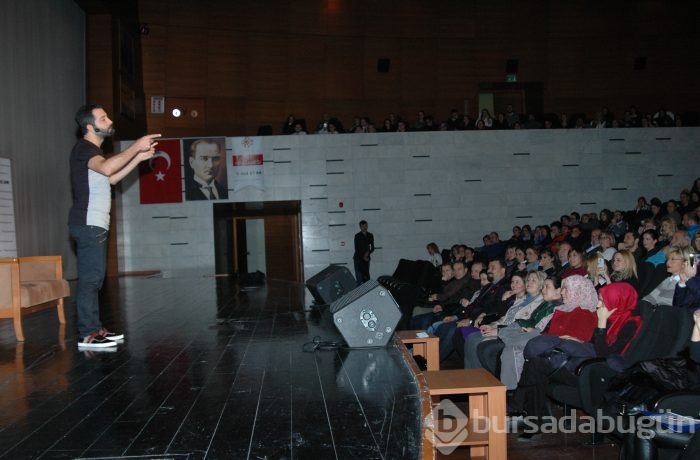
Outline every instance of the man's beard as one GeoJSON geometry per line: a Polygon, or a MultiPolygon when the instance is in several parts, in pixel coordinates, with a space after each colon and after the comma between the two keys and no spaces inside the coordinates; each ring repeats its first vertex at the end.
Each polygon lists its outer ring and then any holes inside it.
{"type": "Polygon", "coordinates": [[[95,133],[98,137],[104,138],[111,137],[115,134],[115,130],[114,127],[111,127],[107,129],[100,129],[100,131],[95,133]]]}

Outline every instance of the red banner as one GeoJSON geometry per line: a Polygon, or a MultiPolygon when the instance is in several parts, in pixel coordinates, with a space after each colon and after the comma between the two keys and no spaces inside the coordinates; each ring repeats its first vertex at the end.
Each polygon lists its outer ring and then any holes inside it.
{"type": "Polygon", "coordinates": [[[168,203],[182,203],[182,174],[181,143],[180,139],[159,139],[154,157],[139,164],[139,174],[140,204],[168,203]]]}

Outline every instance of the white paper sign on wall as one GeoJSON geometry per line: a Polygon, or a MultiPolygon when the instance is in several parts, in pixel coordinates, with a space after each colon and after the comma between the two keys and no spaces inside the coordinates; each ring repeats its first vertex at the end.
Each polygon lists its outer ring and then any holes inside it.
{"type": "Polygon", "coordinates": [[[13,258],[17,257],[16,231],[15,220],[12,177],[11,160],[6,158],[0,158],[0,258],[13,258]]]}

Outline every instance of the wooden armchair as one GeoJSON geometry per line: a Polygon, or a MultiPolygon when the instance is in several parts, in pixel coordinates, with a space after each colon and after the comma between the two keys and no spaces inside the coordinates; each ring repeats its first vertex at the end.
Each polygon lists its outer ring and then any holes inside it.
{"type": "Polygon", "coordinates": [[[22,316],[31,313],[48,308],[56,307],[59,323],[64,324],[65,320],[63,298],[70,295],[70,289],[67,281],[63,279],[62,262],[61,256],[35,256],[9,259],[0,259],[0,318],[12,318],[17,341],[24,341],[24,335],[22,325],[22,316]]]}

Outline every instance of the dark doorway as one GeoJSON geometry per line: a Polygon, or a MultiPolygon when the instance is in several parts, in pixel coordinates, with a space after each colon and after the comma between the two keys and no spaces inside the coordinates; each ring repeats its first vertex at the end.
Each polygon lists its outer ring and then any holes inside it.
{"type": "Polygon", "coordinates": [[[259,270],[264,272],[268,278],[299,282],[303,282],[303,269],[301,227],[301,210],[300,201],[275,201],[269,202],[219,203],[214,204],[215,252],[216,273],[221,274],[239,274],[259,270]]]}

